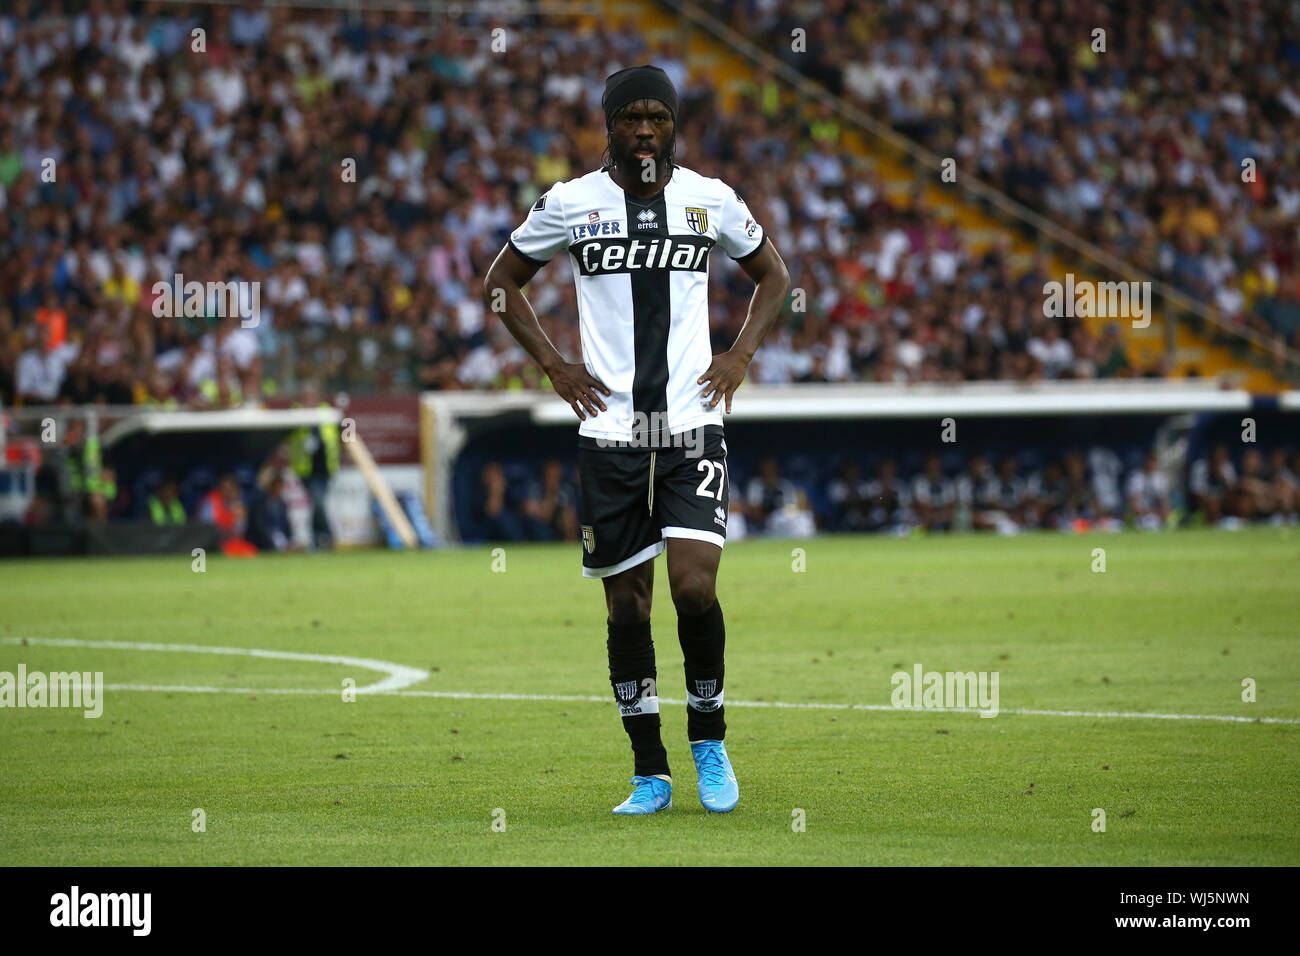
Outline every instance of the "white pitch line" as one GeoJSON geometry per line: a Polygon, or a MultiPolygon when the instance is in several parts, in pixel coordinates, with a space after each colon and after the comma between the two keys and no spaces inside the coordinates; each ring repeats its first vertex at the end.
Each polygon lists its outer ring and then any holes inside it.
{"type": "MultiPolygon", "coordinates": [[[[421,682],[429,677],[429,671],[403,665],[379,660],[347,656],[215,646],[116,641],[96,641],[76,639],[7,637],[2,642],[9,644],[33,644],[50,646],[100,648],[141,651],[201,653],[303,661],[355,667],[388,674],[383,680],[355,688],[356,693],[390,693],[421,682]]],[[[141,689],[140,685],[118,685],[118,689],[141,689]]],[[[272,689],[261,693],[276,693],[272,689]]],[[[288,690],[284,693],[295,693],[299,691],[288,690]]]]}
{"type": "MultiPolygon", "coordinates": [[[[342,690],[329,690],[310,688],[249,688],[173,685],[109,684],[104,684],[104,691],[145,691],[195,693],[225,693],[254,695],[261,694],[288,695],[320,695],[339,696],[342,690]]],[[[389,691],[380,693],[387,695],[398,693],[389,691]]],[[[356,688],[357,693],[361,692],[362,688],[356,688]]]]}
{"type": "MultiPolygon", "coordinates": [[[[353,657],[243,648],[68,639],[8,637],[0,641],[9,644],[37,644],[50,646],[101,647],[114,649],[211,653],[348,665],[388,673],[386,680],[356,688],[356,692],[389,696],[502,701],[539,701],[577,703],[611,703],[605,696],[434,691],[404,689],[428,678],[430,672],[390,662],[353,657]]],[[[1058,710],[1027,708],[1000,708],[998,714],[1109,719],[1185,720],[1286,725],[1300,725],[1298,718],[1258,717],[1137,712],[1058,710]]],[[[726,706],[747,708],[980,714],[979,708],[928,708],[896,707],[892,705],[730,700],[726,706]]],[[[315,689],[242,688],[178,685],[107,684],[104,690],[125,691],[338,696],[341,690],[315,689]]],[[[661,704],[684,705],[686,701],[661,697],[661,704]]]]}
{"type": "MultiPolygon", "coordinates": [[[[1244,723],[1299,724],[1300,719],[1222,715],[1169,714],[1145,712],[1107,712],[1073,711],[1019,708],[1000,708],[998,714],[1042,716],[1179,720],[1195,720],[1244,723]]],[[[816,710],[844,710],[890,712],[901,711],[912,712],[981,714],[982,709],[937,707],[919,708],[872,704],[727,700],[726,707],[816,710]]],[[[613,699],[599,696],[527,694],[514,694],[404,690],[396,695],[455,699],[516,700],[610,703],[613,699]]],[[[684,705],[686,701],[660,696],[659,703],[671,705],[684,705]]]]}

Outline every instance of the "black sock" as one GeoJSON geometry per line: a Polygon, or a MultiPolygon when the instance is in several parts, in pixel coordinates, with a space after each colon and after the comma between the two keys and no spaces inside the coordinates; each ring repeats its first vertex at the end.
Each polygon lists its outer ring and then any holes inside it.
{"type": "Polygon", "coordinates": [[[684,667],[688,697],[687,728],[689,740],[724,740],[725,728],[723,700],[725,628],[720,605],[715,598],[714,605],[699,615],[678,614],[678,633],[684,657],[684,667]]]}
{"type": "Polygon", "coordinates": [[[661,725],[656,684],[656,669],[650,623],[648,619],[641,623],[619,625],[609,622],[607,646],[611,681],[625,730],[630,740],[635,760],[635,774],[643,776],[670,775],[666,751],[661,740],[661,725]]]}

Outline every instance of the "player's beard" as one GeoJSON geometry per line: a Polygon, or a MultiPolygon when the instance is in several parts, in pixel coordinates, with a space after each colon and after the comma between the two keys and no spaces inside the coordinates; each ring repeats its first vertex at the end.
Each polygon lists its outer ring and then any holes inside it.
{"type": "MultiPolygon", "coordinates": [[[[623,176],[629,179],[633,177],[640,178],[643,174],[643,163],[646,158],[637,154],[638,144],[634,144],[626,151],[610,143],[611,157],[623,176]]],[[[654,147],[654,181],[660,180],[668,174],[668,157],[672,150],[672,140],[666,145],[654,147]]]]}

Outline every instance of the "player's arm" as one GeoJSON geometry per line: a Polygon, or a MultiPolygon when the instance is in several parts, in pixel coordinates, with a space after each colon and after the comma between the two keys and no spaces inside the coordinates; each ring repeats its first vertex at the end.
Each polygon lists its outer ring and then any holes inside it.
{"type": "Polygon", "coordinates": [[[790,278],[785,264],[769,238],[765,236],[765,242],[752,257],[739,261],[739,265],[756,284],[746,321],[732,349],[745,355],[747,364],[775,324],[790,287],[790,278]]]}
{"type": "Polygon", "coordinates": [[[732,395],[741,383],[756,351],[775,324],[790,287],[789,271],[769,238],[765,235],[758,249],[751,255],[736,261],[756,285],[745,323],[731,349],[715,357],[710,367],[699,380],[700,384],[709,383],[704,392],[706,400],[712,393],[711,408],[725,397],[725,412],[731,413],[732,395]]]}
{"type": "Polygon", "coordinates": [[[510,333],[538,364],[551,382],[556,393],[570,405],[581,420],[607,409],[599,395],[609,395],[611,390],[589,373],[582,362],[568,363],[546,335],[522,290],[543,264],[526,258],[507,243],[490,267],[484,281],[484,300],[488,309],[498,315],[510,333]]]}

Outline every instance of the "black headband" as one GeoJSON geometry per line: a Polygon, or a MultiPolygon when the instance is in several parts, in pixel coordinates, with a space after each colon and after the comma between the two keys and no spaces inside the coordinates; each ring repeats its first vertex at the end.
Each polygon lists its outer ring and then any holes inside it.
{"type": "Polygon", "coordinates": [[[613,115],[630,103],[643,99],[654,99],[663,102],[672,115],[675,123],[677,114],[677,93],[669,77],[661,68],[651,65],[643,65],[618,71],[607,78],[602,104],[608,129],[612,124],[613,115]]]}

